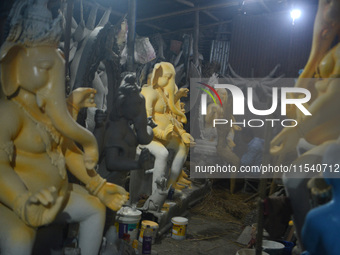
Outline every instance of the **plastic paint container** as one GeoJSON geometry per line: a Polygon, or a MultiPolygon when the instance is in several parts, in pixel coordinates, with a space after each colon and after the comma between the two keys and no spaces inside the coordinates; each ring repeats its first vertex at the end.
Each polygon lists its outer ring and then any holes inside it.
{"type": "Polygon", "coordinates": [[[164,203],[162,208],[161,211],[164,212],[168,212],[172,206],[173,208],[173,206],[177,204],[174,202],[167,202],[165,203],[164,203]]]}
{"type": "Polygon", "coordinates": [[[122,207],[117,213],[115,225],[117,229],[118,235],[120,239],[125,239],[129,234],[130,238],[130,242],[133,242],[133,240],[137,239],[138,230],[142,212],[138,210],[133,210],[132,208],[128,207],[122,207]]]}
{"type": "Polygon", "coordinates": [[[172,231],[172,238],[178,240],[184,240],[186,237],[186,233],[188,221],[188,219],[183,217],[173,217],[171,220],[172,224],[173,222],[172,231]]]}
{"type": "Polygon", "coordinates": [[[282,243],[274,241],[267,240],[263,240],[262,242],[262,246],[264,251],[271,255],[282,255],[283,251],[285,247],[282,243]]]}
{"type": "Polygon", "coordinates": [[[150,225],[150,227],[153,233],[152,238],[152,244],[156,243],[155,242],[155,241],[159,227],[159,226],[156,222],[147,220],[143,220],[141,224],[141,227],[139,237],[139,242],[143,242],[143,234],[145,230],[147,225],[150,225]]]}
{"type": "MultiPolygon", "coordinates": [[[[254,255],[256,254],[256,250],[254,249],[241,249],[237,251],[236,255],[254,255]]],[[[268,253],[264,252],[262,252],[262,255],[269,255],[268,253]]]]}

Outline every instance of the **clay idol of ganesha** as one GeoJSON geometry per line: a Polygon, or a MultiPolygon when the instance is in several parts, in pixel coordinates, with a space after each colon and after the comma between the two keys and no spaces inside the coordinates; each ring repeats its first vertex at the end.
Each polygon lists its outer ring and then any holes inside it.
{"type": "Polygon", "coordinates": [[[20,0],[15,3],[8,18],[10,26],[9,34],[0,51],[2,95],[0,101],[0,115],[2,119],[0,127],[0,251],[2,255],[11,254],[22,255],[31,253],[35,239],[37,228],[56,221],[79,222],[79,246],[83,254],[93,255],[98,253],[100,247],[105,219],[105,206],[117,211],[128,198],[128,194],[123,188],[107,182],[92,169],[97,165],[98,151],[96,140],[91,133],[77,124],[68,112],[65,96],[64,60],[57,48],[62,30],[60,16],[53,20],[50,12],[47,8],[47,0],[20,0]],[[66,168],[85,185],[83,186],[68,183],[66,168]],[[84,150],[80,150],[74,142],[79,143],[84,150]]]}

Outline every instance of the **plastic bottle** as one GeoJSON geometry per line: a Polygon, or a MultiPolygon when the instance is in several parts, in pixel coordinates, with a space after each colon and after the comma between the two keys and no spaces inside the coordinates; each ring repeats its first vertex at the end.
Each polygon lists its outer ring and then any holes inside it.
{"type": "Polygon", "coordinates": [[[150,229],[150,225],[147,225],[146,229],[144,231],[143,235],[142,252],[143,255],[150,254],[151,254],[152,238],[153,233],[151,227],[150,229]]]}
{"type": "Polygon", "coordinates": [[[140,254],[138,248],[138,241],[139,240],[135,239],[132,244],[133,249],[135,250],[135,254],[138,255],[140,254]]]}

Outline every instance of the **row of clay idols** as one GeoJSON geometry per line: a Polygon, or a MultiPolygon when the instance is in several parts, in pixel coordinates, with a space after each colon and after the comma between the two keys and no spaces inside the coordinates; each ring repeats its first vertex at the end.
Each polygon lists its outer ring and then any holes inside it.
{"type": "MultiPolygon", "coordinates": [[[[82,22],[72,28],[72,47],[70,55],[71,64],[70,68],[71,82],[70,86],[73,90],[85,85],[82,83],[91,77],[92,81],[87,85],[96,89],[94,100],[96,107],[91,107],[87,109],[86,127],[93,132],[97,140],[101,157],[99,164],[98,173],[109,181],[122,186],[125,185],[129,171],[139,169],[153,173],[151,179],[142,172],[133,171],[130,186],[131,203],[136,203],[141,194],[163,193],[162,198],[151,196],[152,203],[146,203],[144,209],[161,209],[166,192],[172,184],[173,188],[182,189],[190,185],[182,168],[188,152],[188,145],[193,143],[193,139],[183,128],[182,122],[185,118],[183,107],[178,99],[183,96],[187,96],[188,89],[178,89],[175,83],[175,70],[170,63],[157,64],[153,72],[149,74],[148,84],[143,86],[142,95],[136,81],[136,77],[132,74],[126,75],[121,83],[114,92],[109,92],[115,85],[109,83],[116,82],[112,73],[120,73],[117,69],[111,70],[112,66],[106,63],[118,61],[118,56],[112,51],[115,36],[113,30],[107,23],[109,15],[105,12],[97,26],[93,24],[97,10],[93,9],[85,26],[82,22]],[[164,103],[172,106],[171,111],[176,122],[170,125],[164,130],[161,122],[155,120],[155,112],[146,110],[145,104],[154,105],[159,104],[161,95],[164,103]],[[173,166],[170,171],[166,171],[167,158],[169,153],[168,149],[173,149],[177,155],[173,162],[173,166]],[[89,67],[89,61],[98,69],[94,71],[89,67]],[[158,100],[150,91],[151,90],[158,93],[158,100]],[[159,143],[160,135],[164,136],[159,143]],[[166,74],[161,72],[167,68],[166,74]],[[104,112],[104,111],[109,112],[109,117],[104,112]],[[175,180],[181,180],[178,185],[175,180]],[[154,85],[150,87],[152,79],[154,85]],[[157,206],[148,206],[156,203],[157,206]],[[138,155],[136,160],[136,147],[138,155]],[[169,78],[170,83],[165,79],[169,78]],[[171,145],[167,144],[172,140],[171,145]]],[[[120,31],[117,35],[118,50],[122,55],[122,44],[121,40],[126,34],[126,23],[122,22],[120,31]]],[[[144,45],[151,50],[150,45],[144,45]]],[[[166,119],[166,124],[170,121],[166,119]]]]}
{"type": "MultiPolygon", "coordinates": [[[[66,104],[64,94],[64,62],[55,44],[26,46],[6,40],[1,52],[1,80],[3,93],[0,110],[5,121],[1,122],[0,150],[1,164],[0,199],[1,223],[4,227],[0,232],[1,250],[15,254],[29,254],[33,244],[37,227],[57,221],[80,221],[79,245],[84,254],[97,254],[101,240],[105,218],[105,205],[116,212],[128,199],[128,194],[122,187],[108,182],[97,174],[94,169],[98,159],[98,152],[96,139],[89,131],[77,124],[74,120],[80,108],[93,106],[94,90],[85,88],[76,90],[70,95],[66,104]],[[66,169],[86,185],[68,184],[66,169]],[[26,240],[18,241],[13,231],[26,240]],[[78,148],[75,141],[82,146],[83,152],[78,148]]],[[[119,90],[116,110],[110,116],[105,141],[106,166],[112,170],[150,169],[153,165],[144,165],[150,158],[150,152],[155,158],[153,177],[154,188],[150,200],[157,209],[163,206],[167,187],[176,183],[185,161],[192,138],[183,128],[186,119],[182,109],[178,109],[180,95],[174,82],[175,71],[170,63],[161,63],[156,65],[151,81],[152,85],[145,86],[142,91],[145,97],[141,96],[133,76],[127,76],[119,90]],[[172,165],[169,180],[161,185],[156,184],[156,179],[167,177],[166,167],[169,147],[176,151],[172,165]],[[138,144],[145,144],[138,162],[133,161],[138,144]],[[154,139],[152,130],[153,122],[147,120],[147,114],[155,120],[154,139]],[[129,124],[133,120],[133,129],[129,124]],[[133,159],[130,163],[124,159],[133,159]]]]}
{"type": "Polygon", "coordinates": [[[65,78],[63,57],[57,49],[59,37],[50,31],[50,23],[55,24],[53,30],[61,32],[60,22],[51,20],[50,15],[43,5],[26,6],[24,0],[13,7],[14,21],[21,21],[13,26],[7,39],[1,50],[2,91],[4,95],[1,99],[1,110],[8,121],[2,124],[3,135],[1,137],[1,162],[2,170],[1,181],[7,185],[2,185],[0,205],[3,227],[0,236],[1,254],[31,254],[36,232],[36,228],[54,222],[80,222],[79,245],[83,254],[98,254],[105,220],[105,205],[112,210],[117,211],[128,200],[128,193],[120,186],[107,182],[94,171],[98,158],[97,142],[93,135],[74,121],[80,109],[84,107],[94,107],[95,90],[84,88],[74,90],[68,98],[66,107],[64,92],[64,84],[65,78]],[[85,184],[86,187],[68,183],[66,169],[70,171],[75,177],[85,184]],[[20,14],[37,15],[36,9],[42,10],[41,15],[46,20],[24,19],[20,14]],[[36,31],[27,30],[18,37],[18,29],[15,25],[19,25],[19,30],[29,26],[35,27],[36,31]],[[82,146],[84,153],[74,144],[75,141],[82,146]],[[20,15],[15,14],[16,7],[20,15]],[[47,28],[43,22],[47,22],[47,28]]]}
{"type": "Polygon", "coordinates": [[[131,171],[130,191],[132,196],[131,204],[136,204],[139,195],[146,192],[144,185],[152,185],[151,195],[144,206],[144,210],[160,210],[167,196],[170,186],[181,187],[189,186],[190,182],[185,179],[186,175],[182,171],[183,165],[186,160],[189,148],[193,143],[193,138],[184,130],[183,125],[186,121],[183,107],[178,100],[183,96],[187,96],[188,89],[178,89],[174,81],[175,77],[175,71],[173,65],[164,61],[155,65],[153,71],[150,75],[149,84],[143,85],[141,93],[136,81],[136,77],[132,74],[126,75],[119,87],[114,100],[114,106],[108,118],[106,125],[99,125],[94,131],[98,141],[103,141],[103,153],[104,157],[100,164],[98,172],[108,180],[120,185],[125,185],[128,171],[133,170],[148,170],[152,175],[152,180],[142,171],[131,171]],[[175,151],[170,168],[168,164],[169,150],[175,151]],[[136,149],[141,153],[136,161],[136,149]],[[177,184],[179,180],[183,185],[177,184]]]}
{"type": "MultiPolygon", "coordinates": [[[[117,184],[125,186],[128,171],[137,169],[146,170],[153,174],[152,181],[148,184],[153,186],[150,193],[163,194],[161,200],[158,195],[149,197],[153,203],[147,202],[144,209],[158,210],[162,207],[167,191],[171,185],[175,188],[182,189],[190,185],[182,168],[187,156],[189,146],[194,144],[193,139],[183,128],[182,121],[186,122],[183,104],[179,102],[181,97],[187,96],[188,89],[178,89],[175,83],[175,70],[171,63],[162,62],[156,65],[148,81],[143,87],[141,93],[136,81],[136,77],[132,74],[126,75],[115,93],[114,103],[106,124],[97,122],[96,127],[93,131],[97,139],[101,153],[103,157],[100,163],[98,172],[103,177],[117,184]],[[170,172],[165,169],[169,169],[168,164],[169,149],[176,151],[170,172]],[[136,149],[138,145],[143,145],[139,156],[136,161],[136,149]],[[154,85],[150,84],[152,79],[154,85]]],[[[134,171],[132,175],[139,175],[135,182],[130,185],[133,198],[146,191],[136,189],[136,186],[144,186],[140,183],[148,182],[147,177],[144,181],[144,175],[134,171]]],[[[96,116],[103,114],[97,110],[95,119],[100,119],[96,116]]],[[[103,119],[107,118],[104,113],[103,119]]],[[[132,204],[138,202],[133,200],[132,204]]]]}
{"type": "MultiPolygon", "coordinates": [[[[108,182],[95,171],[99,156],[97,142],[93,134],[76,123],[75,118],[80,108],[94,106],[94,89],[76,89],[65,101],[65,72],[63,57],[57,48],[62,31],[60,16],[53,20],[44,0],[31,5],[26,1],[16,1],[9,16],[10,26],[9,34],[0,51],[2,92],[0,102],[0,110],[3,120],[0,125],[0,167],[1,171],[0,186],[0,244],[1,254],[31,254],[36,234],[37,228],[55,222],[79,222],[79,246],[83,254],[97,254],[100,247],[105,220],[105,206],[116,212],[127,201],[129,195],[121,186],[108,182]],[[72,173],[83,185],[69,183],[66,170],[72,173]]],[[[184,131],[182,124],[187,121],[181,109],[172,105],[176,102],[173,97],[177,89],[173,82],[175,74],[172,66],[168,62],[156,65],[155,72],[162,70],[166,76],[154,75],[151,95],[158,94],[152,98],[146,95],[146,103],[156,110],[145,111],[144,99],[136,88],[135,77],[127,77],[124,81],[125,86],[119,88],[116,112],[112,112],[108,125],[115,131],[107,133],[112,139],[105,139],[108,157],[105,163],[115,169],[115,157],[124,147],[127,158],[134,158],[137,145],[144,144],[155,157],[155,165],[154,176],[166,174],[164,163],[168,154],[167,149],[171,147],[177,151],[174,160],[169,180],[165,186],[175,183],[180,173],[188,151],[188,146],[192,140],[189,134],[184,131]],[[152,121],[148,121],[146,111],[156,121],[157,127],[152,141],[152,121]],[[168,83],[174,91],[167,95],[163,89],[168,83]],[[129,116],[135,121],[132,129],[127,118],[121,116],[129,116]],[[173,125],[167,125],[166,131],[161,130],[164,121],[173,125]],[[121,141],[124,146],[116,145],[116,141],[121,141]],[[137,104],[132,109],[130,100],[137,104]]],[[[152,168],[139,161],[126,167],[130,169],[147,169],[152,168]]],[[[147,158],[151,156],[145,148],[141,153],[140,158],[147,158]]]]}

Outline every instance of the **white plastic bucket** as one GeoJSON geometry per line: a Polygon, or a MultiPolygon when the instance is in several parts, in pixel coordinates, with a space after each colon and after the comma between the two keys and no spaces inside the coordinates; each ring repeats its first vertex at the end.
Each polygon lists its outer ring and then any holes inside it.
{"type": "Polygon", "coordinates": [[[119,238],[122,239],[129,238],[132,244],[133,240],[137,239],[138,230],[142,212],[138,210],[135,210],[129,207],[122,207],[117,213],[115,225],[116,226],[119,238]]]}
{"type": "Polygon", "coordinates": [[[187,229],[188,219],[183,217],[173,217],[171,220],[172,224],[173,222],[172,231],[172,238],[178,240],[184,240],[186,237],[186,233],[187,229]]]}
{"type": "MultiPolygon", "coordinates": [[[[241,249],[237,251],[236,255],[254,255],[256,254],[256,250],[254,249],[241,249]]],[[[269,255],[268,253],[264,252],[262,252],[262,255],[269,255]]]]}
{"type": "Polygon", "coordinates": [[[156,222],[147,220],[143,220],[141,226],[139,237],[139,242],[143,242],[143,235],[145,230],[147,226],[148,225],[149,225],[153,233],[152,236],[152,244],[154,244],[159,227],[159,226],[156,222]]]}
{"type": "Polygon", "coordinates": [[[262,247],[264,251],[271,255],[281,255],[283,251],[285,246],[282,243],[274,241],[267,240],[263,240],[262,243],[262,247]]]}

